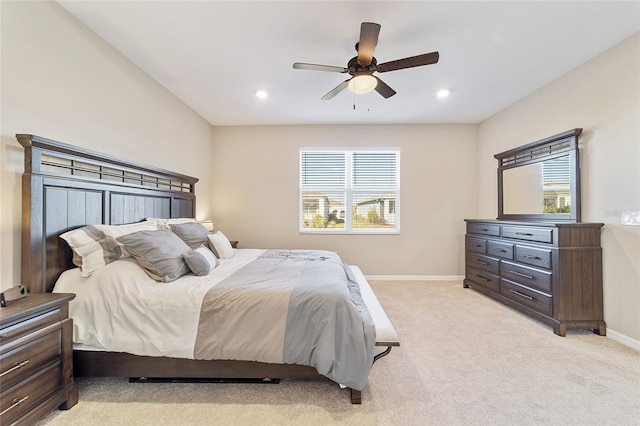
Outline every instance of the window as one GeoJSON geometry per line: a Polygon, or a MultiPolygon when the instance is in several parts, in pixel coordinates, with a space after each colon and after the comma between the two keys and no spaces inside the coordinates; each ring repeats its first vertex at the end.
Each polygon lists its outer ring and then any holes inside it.
{"type": "Polygon", "coordinates": [[[554,159],[547,160],[542,163],[542,182],[544,202],[543,209],[544,213],[569,213],[571,210],[570,201],[571,197],[570,180],[570,159],[568,154],[554,159]]]}
{"type": "Polygon", "coordinates": [[[302,149],[300,153],[300,231],[312,233],[399,233],[400,187],[399,170],[400,154],[399,150],[336,150],[302,149]]]}

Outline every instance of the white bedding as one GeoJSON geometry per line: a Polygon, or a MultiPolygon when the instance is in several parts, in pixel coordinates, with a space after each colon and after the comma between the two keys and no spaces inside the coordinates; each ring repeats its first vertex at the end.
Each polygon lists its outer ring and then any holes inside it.
{"type": "MultiPolygon", "coordinates": [[[[160,283],[150,278],[132,258],[121,259],[98,269],[89,277],[82,277],[79,268],[64,272],[57,282],[53,291],[60,293],[75,293],[76,297],[69,305],[70,316],[74,321],[73,341],[75,349],[123,352],[139,355],[172,357],[193,359],[193,349],[199,322],[202,300],[207,291],[240,268],[263,254],[265,250],[255,249],[236,249],[233,257],[220,260],[220,264],[205,277],[186,275],[170,283],[160,283]]],[[[359,268],[351,266],[361,289],[361,294],[374,321],[376,330],[376,342],[398,342],[398,337],[387,316],[359,268]]]]}

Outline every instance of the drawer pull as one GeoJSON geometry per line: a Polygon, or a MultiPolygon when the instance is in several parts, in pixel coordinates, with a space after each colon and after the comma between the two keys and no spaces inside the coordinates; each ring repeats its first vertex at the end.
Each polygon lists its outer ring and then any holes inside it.
{"type": "Polygon", "coordinates": [[[16,370],[17,370],[26,365],[29,364],[30,361],[28,360],[24,360],[26,361],[18,362],[14,363],[12,367],[8,370],[1,374],[0,373],[0,377],[4,376],[16,370]]]}
{"type": "Polygon", "coordinates": [[[517,232],[514,234],[524,236],[532,236],[535,234],[523,232],[517,232]]]}
{"type": "Polygon", "coordinates": [[[482,246],[483,245],[475,244],[472,246],[476,248],[481,248],[482,246]]]}
{"type": "Polygon", "coordinates": [[[474,275],[478,278],[486,282],[490,282],[488,281],[490,280],[484,277],[479,275],[474,275]]]}
{"type": "Polygon", "coordinates": [[[16,398],[12,401],[12,405],[10,406],[6,409],[4,411],[0,412],[0,416],[4,415],[6,413],[12,409],[18,406],[24,402],[29,398],[29,396],[25,396],[21,398],[16,398]]]}
{"type": "Polygon", "coordinates": [[[486,232],[488,232],[488,229],[486,228],[482,228],[479,230],[486,232]]]}
{"type": "Polygon", "coordinates": [[[531,255],[524,255],[525,258],[530,259],[539,260],[543,260],[540,257],[531,255]]]}
{"type": "Polygon", "coordinates": [[[494,249],[494,251],[503,253],[507,253],[507,250],[501,249],[494,249]]]}
{"type": "Polygon", "coordinates": [[[533,280],[535,278],[532,276],[528,275],[515,271],[511,270],[507,271],[509,272],[522,277],[533,280]]]}
{"type": "Polygon", "coordinates": [[[477,259],[473,259],[474,262],[487,266],[488,264],[488,263],[477,259]]]}
{"type": "Polygon", "coordinates": [[[509,292],[513,293],[517,295],[527,299],[530,300],[534,300],[534,298],[530,296],[520,292],[516,290],[510,289],[509,288],[509,292]]]}

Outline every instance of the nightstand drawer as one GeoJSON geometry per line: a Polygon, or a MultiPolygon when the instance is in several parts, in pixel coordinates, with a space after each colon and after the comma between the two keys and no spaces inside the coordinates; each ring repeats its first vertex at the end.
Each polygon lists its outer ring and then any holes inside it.
{"type": "Polygon", "coordinates": [[[39,369],[48,364],[59,359],[61,355],[61,348],[62,330],[60,324],[55,324],[29,336],[28,339],[20,339],[13,342],[0,348],[0,379],[3,389],[7,389],[20,381],[25,379],[39,369]]]}
{"type": "Polygon", "coordinates": [[[9,324],[0,329],[0,345],[8,342],[15,338],[33,331],[64,320],[61,309],[56,308],[25,320],[9,324]]]}
{"type": "Polygon", "coordinates": [[[60,361],[42,370],[19,384],[8,389],[0,395],[0,422],[2,425],[11,423],[32,409],[42,400],[59,389],[61,385],[61,366],[60,361]]]}
{"type": "Polygon", "coordinates": [[[73,383],[72,346],[73,320],[68,317],[68,303],[76,295],[59,293],[33,293],[16,302],[0,309],[0,424],[32,424],[49,411],[56,408],[68,409],[77,403],[77,386],[73,383]]]}

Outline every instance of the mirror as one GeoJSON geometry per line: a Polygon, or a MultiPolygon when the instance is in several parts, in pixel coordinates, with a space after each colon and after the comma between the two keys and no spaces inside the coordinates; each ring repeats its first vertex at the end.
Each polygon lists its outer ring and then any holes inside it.
{"type": "Polygon", "coordinates": [[[580,190],[578,145],[577,140],[583,129],[574,129],[569,131],[495,155],[499,162],[498,173],[498,220],[561,221],[580,222],[580,190]]]}

